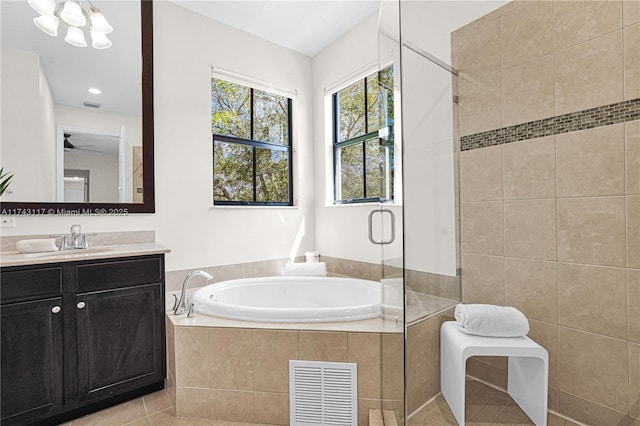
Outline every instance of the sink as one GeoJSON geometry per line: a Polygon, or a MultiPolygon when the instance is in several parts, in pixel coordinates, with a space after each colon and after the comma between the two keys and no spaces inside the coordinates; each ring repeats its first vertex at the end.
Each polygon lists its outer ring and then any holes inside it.
{"type": "Polygon", "coordinates": [[[53,252],[35,253],[25,254],[24,257],[29,258],[59,258],[82,257],[87,256],[99,253],[109,252],[115,250],[112,248],[105,248],[98,247],[94,248],[84,249],[66,250],[53,252]]]}

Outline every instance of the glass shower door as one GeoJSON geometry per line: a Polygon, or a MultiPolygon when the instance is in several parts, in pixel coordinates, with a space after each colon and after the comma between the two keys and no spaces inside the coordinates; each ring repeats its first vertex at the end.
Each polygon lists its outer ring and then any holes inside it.
{"type": "Polygon", "coordinates": [[[402,16],[402,96],[404,256],[406,340],[405,355],[405,385],[407,424],[418,424],[431,407],[429,403],[440,391],[440,361],[439,330],[443,321],[450,319],[454,307],[461,298],[458,256],[459,238],[457,190],[457,157],[456,80],[455,71],[441,59],[434,56],[429,50],[433,46],[421,19],[433,5],[426,2],[401,2],[402,16]]]}
{"type": "Polygon", "coordinates": [[[401,79],[399,2],[381,1],[378,23],[378,69],[391,69],[390,78],[380,80],[380,113],[382,125],[379,133],[380,145],[386,149],[385,153],[389,156],[388,166],[389,184],[393,190],[393,202],[382,202],[372,211],[373,227],[378,235],[376,239],[379,244],[382,294],[383,331],[381,335],[380,349],[381,361],[381,388],[382,408],[385,415],[385,424],[390,421],[389,416],[394,416],[398,424],[404,423],[404,371],[405,367],[404,344],[404,266],[402,164],[401,105],[401,79]]]}

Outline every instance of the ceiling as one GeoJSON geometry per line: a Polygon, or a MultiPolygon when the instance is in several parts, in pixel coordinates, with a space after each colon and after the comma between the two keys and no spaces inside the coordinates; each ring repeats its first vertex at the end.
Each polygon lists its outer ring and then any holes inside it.
{"type": "Polygon", "coordinates": [[[378,0],[257,0],[227,1],[172,0],[173,2],[193,11],[257,36],[307,56],[312,57],[371,14],[376,13],[380,4],[378,0]]]}

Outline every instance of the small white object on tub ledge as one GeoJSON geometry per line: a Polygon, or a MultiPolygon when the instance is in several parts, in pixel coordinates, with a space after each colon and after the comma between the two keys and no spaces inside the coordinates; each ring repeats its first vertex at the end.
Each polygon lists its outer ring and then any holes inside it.
{"type": "Polygon", "coordinates": [[[307,251],[309,252],[305,252],[305,256],[307,264],[308,263],[312,263],[319,262],[320,256],[320,252],[318,251],[307,251]]]}
{"type": "Polygon", "coordinates": [[[308,262],[304,263],[289,263],[285,264],[284,268],[283,275],[288,276],[312,276],[323,277],[327,276],[327,270],[326,263],[322,262],[308,262]]]}

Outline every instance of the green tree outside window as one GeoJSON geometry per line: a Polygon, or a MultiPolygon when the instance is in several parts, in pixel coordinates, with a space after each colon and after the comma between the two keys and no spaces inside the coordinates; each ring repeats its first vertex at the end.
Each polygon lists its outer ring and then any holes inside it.
{"type": "Polygon", "coordinates": [[[333,94],[334,116],[335,203],[349,203],[373,201],[393,201],[393,177],[394,173],[393,132],[394,119],[393,114],[394,103],[393,92],[393,67],[391,66],[364,78],[333,94]]]}
{"type": "Polygon", "coordinates": [[[291,126],[291,99],[283,96],[263,91],[212,77],[212,132],[213,136],[214,204],[219,205],[292,205],[291,126]]]}

